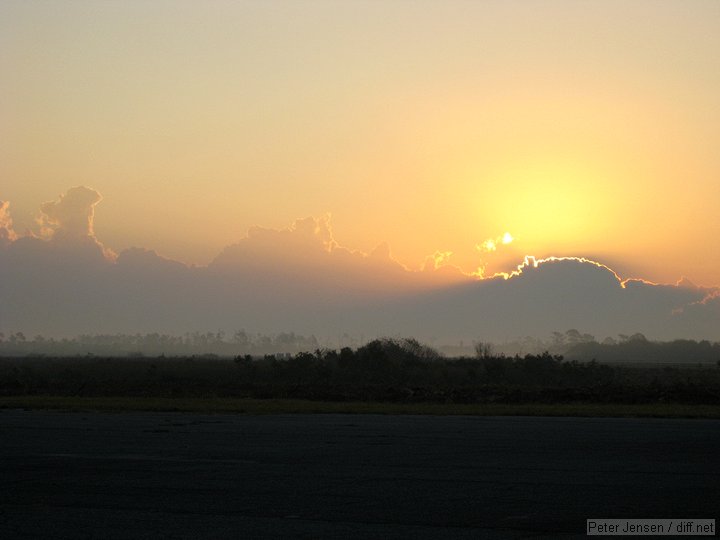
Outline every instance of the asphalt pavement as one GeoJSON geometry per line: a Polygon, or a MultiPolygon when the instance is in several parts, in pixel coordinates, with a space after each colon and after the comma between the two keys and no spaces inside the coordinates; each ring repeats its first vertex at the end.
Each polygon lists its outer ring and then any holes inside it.
{"type": "Polygon", "coordinates": [[[344,415],[207,415],[176,413],[80,413],[4,410],[0,411],[0,538],[4,539],[247,538],[584,538],[586,518],[720,518],[720,420],[344,415]]]}

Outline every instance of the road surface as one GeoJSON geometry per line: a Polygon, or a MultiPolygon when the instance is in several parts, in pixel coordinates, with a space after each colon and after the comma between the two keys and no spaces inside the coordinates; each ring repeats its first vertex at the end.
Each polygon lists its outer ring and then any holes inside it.
{"type": "Polygon", "coordinates": [[[384,538],[582,538],[587,518],[718,518],[720,506],[720,420],[699,420],[343,415],[291,415],[257,416],[168,413],[78,413],[1,410],[0,421],[0,538],[118,539],[133,538],[384,538]]]}

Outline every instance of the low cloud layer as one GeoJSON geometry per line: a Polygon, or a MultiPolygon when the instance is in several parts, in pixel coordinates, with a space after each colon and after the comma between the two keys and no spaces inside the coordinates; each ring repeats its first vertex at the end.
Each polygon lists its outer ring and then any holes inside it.
{"type": "Polygon", "coordinates": [[[8,202],[0,202],[0,331],[58,336],[88,333],[182,332],[206,329],[232,331],[240,328],[265,333],[292,331],[332,339],[344,334],[368,338],[381,335],[407,335],[438,343],[478,339],[500,341],[525,336],[547,337],[550,333],[578,327],[599,337],[641,332],[654,339],[686,338],[720,340],[720,289],[698,287],[686,281],[666,286],[635,279],[625,281],[608,267],[598,262],[572,257],[537,260],[528,256],[514,272],[483,278],[464,274],[452,265],[450,252],[437,252],[427,258],[422,270],[412,271],[393,258],[389,245],[382,244],[368,254],[349,249],[335,242],[329,216],[299,219],[283,230],[254,227],[236,243],[224,249],[207,267],[190,267],[139,247],[113,255],[93,234],[93,216],[101,195],[90,188],[76,187],[54,201],[42,205],[41,232],[19,238],[13,230],[8,202]]]}

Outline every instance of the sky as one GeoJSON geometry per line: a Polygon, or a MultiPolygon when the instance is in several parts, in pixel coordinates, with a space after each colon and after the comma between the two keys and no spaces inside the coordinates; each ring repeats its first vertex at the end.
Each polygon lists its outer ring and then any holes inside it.
{"type": "MultiPolygon", "coordinates": [[[[367,290],[367,259],[393,262],[372,275],[388,287],[374,293],[447,287],[515,270],[526,258],[579,257],[603,264],[622,280],[635,278],[661,285],[691,284],[709,292],[720,284],[720,152],[720,3],[713,1],[378,1],[116,2],[6,0],[0,4],[0,113],[0,244],[33,237],[51,245],[54,236],[89,240],[115,265],[130,248],[141,248],[167,260],[210,270],[233,247],[283,231],[310,229],[308,239],[324,235],[322,251],[352,254],[363,264],[344,268],[343,289],[367,290]]],[[[280,256],[281,242],[259,249],[264,269],[310,257],[302,248],[280,256]]],[[[326,271],[300,264],[296,283],[326,271]]],[[[31,313],[28,303],[16,297],[18,309],[31,313]]]]}

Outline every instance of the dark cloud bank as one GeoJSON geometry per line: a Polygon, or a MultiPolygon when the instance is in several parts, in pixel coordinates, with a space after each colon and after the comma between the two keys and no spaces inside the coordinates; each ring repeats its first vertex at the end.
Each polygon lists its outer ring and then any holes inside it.
{"type": "Polygon", "coordinates": [[[524,336],[546,337],[553,332],[576,327],[600,337],[639,332],[654,340],[682,338],[720,340],[720,289],[698,287],[686,281],[671,285],[658,285],[639,280],[622,281],[611,269],[592,261],[570,258],[536,261],[529,256],[512,276],[480,279],[465,275],[452,266],[438,266],[430,257],[421,271],[410,271],[393,259],[386,244],[367,254],[349,250],[335,243],[327,218],[299,219],[285,231],[252,227],[245,238],[223,250],[207,267],[189,267],[138,247],[116,254],[103,246],[93,233],[93,213],[101,195],[86,187],[76,187],[56,201],[42,204],[37,235],[19,236],[13,231],[7,203],[0,202],[0,332],[61,337],[81,334],[158,332],[176,334],[196,330],[244,330],[266,333],[292,331],[332,339],[346,334],[368,338],[384,335],[405,335],[442,344],[475,339],[502,341],[524,336]]]}

